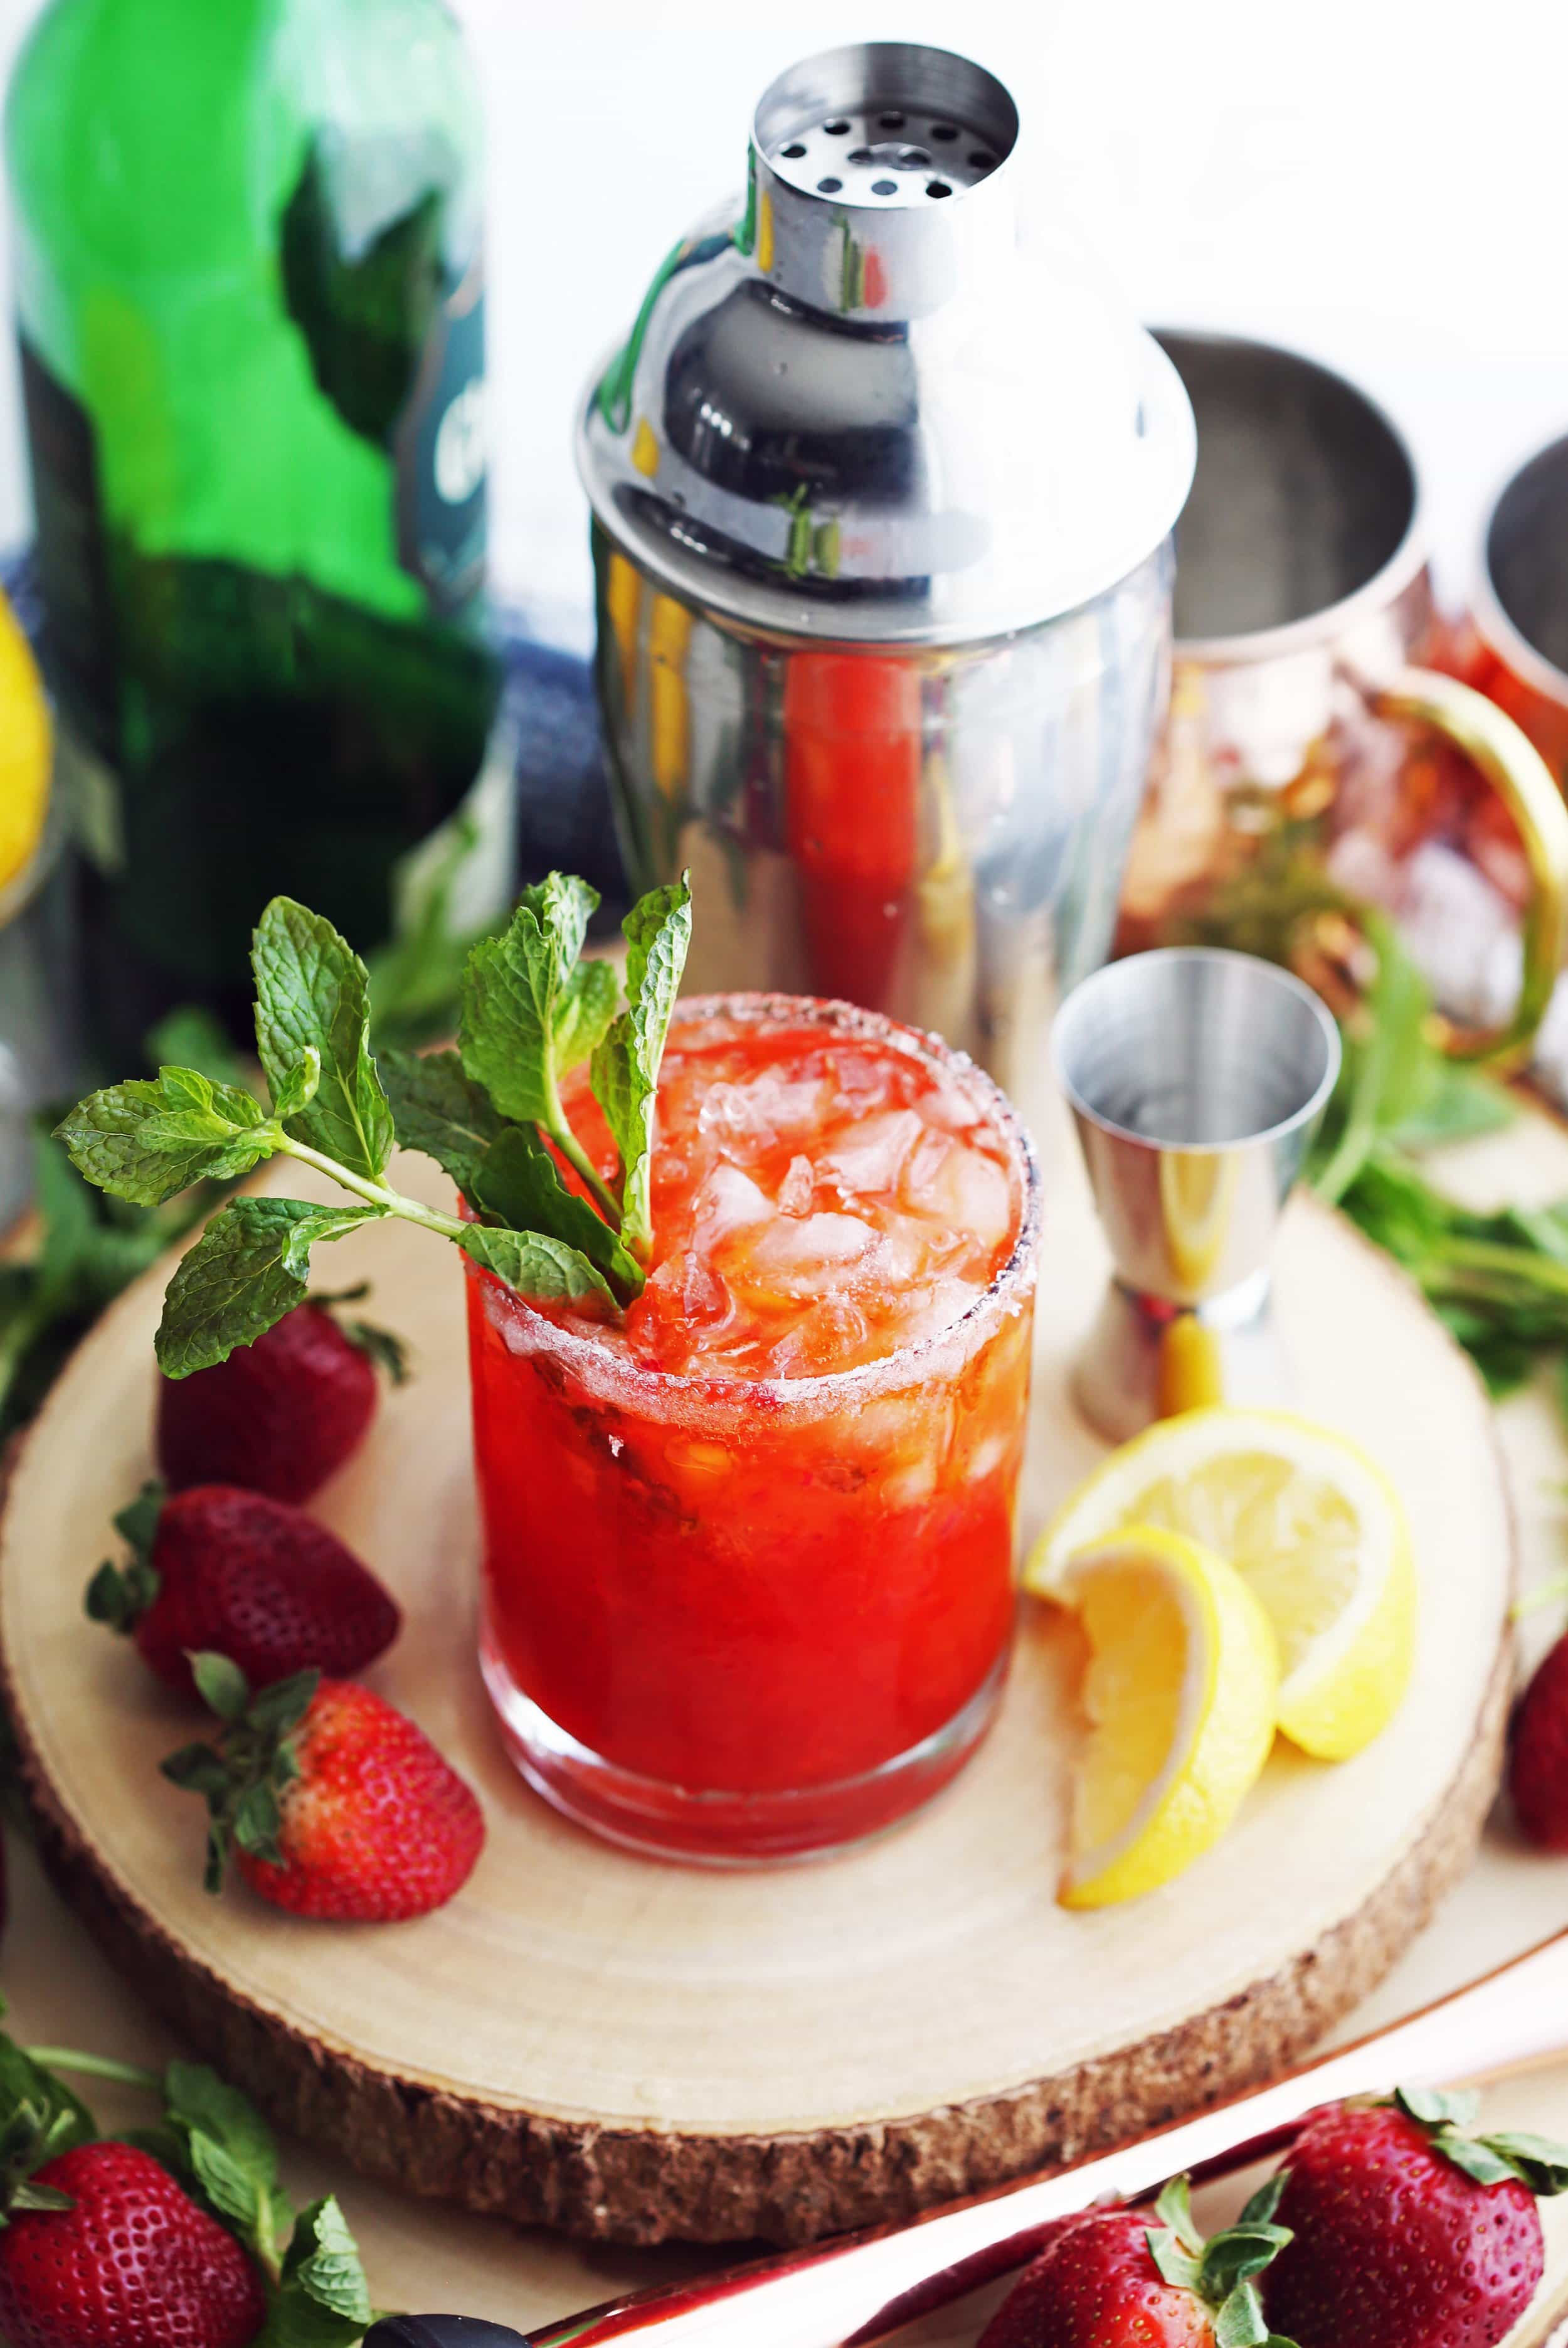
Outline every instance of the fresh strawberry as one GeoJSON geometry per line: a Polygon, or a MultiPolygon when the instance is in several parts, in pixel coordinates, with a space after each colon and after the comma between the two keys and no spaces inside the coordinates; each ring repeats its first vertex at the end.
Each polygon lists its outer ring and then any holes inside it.
{"type": "Polygon", "coordinates": [[[87,1587],[88,1616],[132,1636],[149,1667],[169,1686],[189,1693],[194,1685],[189,1658],[191,1652],[214,1651],[231,1658],[252,1685],[266,1686],[313,1666],[338,1677],[362,1670],[389,1647],[402,1624],[398,1606],[376,1578],[333,1534],[290,1504],[228,1485],[199,1486],[165,1499],[162,1486],[151,1484],[113,1520],[134,1553],[128,1566],[102,1565],[87,1587]]]}
{"type": "Polygon", "coordinates": [[[362,1297],[364,1287],[301,1303],[251,1344],[238,1348],[215,1366],[160,1384],[156,1443],[162,1476],[172,1489],[218,1482],[236,1485],[296,1504],[309,1498],[347,1459],[364,1437],[377,1405],[376,1364],[400,1384],[406,1372],[401,1342],[361,1320],[340,1324],[329,1308],[362,1297]]]}
{"type": "Polygon", "coordinates": [[[1520,1826],[1529,1839],[1551,1850],[1568,1851],[1568,1634],[1564,1634],[1549,1652],[1533,1675],[1514,1719],[1508,1782],[1520,1826]]]}
{"type": "Polygon", "coordinates": [[[1568,2149],[1526,2135],[1468,2136],[1464,2131],[1479,2103],[1477,2097],[1402,2090],[1391,2104],[1336,2106],[1307,2126],[1288,2156],[1277,2216],[1294,2237],[1262,2284],[1269,2321],[1307,2348],[1344,2348],[1365,2342],[1379,2348],[1490,2348],[1508,2333],[1532,2300],[1542,2272],[1544,2246],[1534,2196],[1568,2188],[1568,2149]]]}
{"type": "Polygon", "coordinates": [[[216,1745],[189,1746],[162,1765],[173,1782],[204,1796],[210,1810],[207,1888],[220,1890],[231,1848],[242,1874],[263,1899],[300,1915],[339,1921],[392,1921],[423,1915],[445,1904],[467,1880],[486,1833],[478,1801],[417,1727],[379,1696],[356,1684],[306,1673],[261,1691],[253,1698],[241,1673],[221,1655],[201,1654],[192,1663],[197,1684],[222,1724],[216,1745]]]}
{"type": "Polygon", "coordinates": [[[260,2273],[231,2234],[198,2206],[152,2155],[120,2142],[94,2142],[78,2146],[45,2163],[31,2178],[26,2199],[54,2206],[16,2206],[0,2237],[0,2326],[11,2348],[249,2348],[266,2320],[267,2305],[260,2273]]]}
{"type": "Polygon", "coordinates": [[[1271,2337],[1261,2315],[1255,2281],[1290,2239],[1271,2219],[1278,2187],[1269,2185],[1249,2203],[1236,2227],[1204,2241],[1194,2224],[1185,2178],[1165,2188],[1153,2214],[1123,2209],[1097,2211],[1066,2223],[1022,2276],[981,2336],[979,2348],[1215,2348],[1215,2342],[1268,2344],[1271,2337]]]}

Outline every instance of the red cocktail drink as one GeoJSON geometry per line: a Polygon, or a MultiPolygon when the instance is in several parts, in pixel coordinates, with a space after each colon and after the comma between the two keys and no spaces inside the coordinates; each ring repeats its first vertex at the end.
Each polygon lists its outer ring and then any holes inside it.
{"type": "MultiPolygon", "coordinates": [[[[1013,1620],[1013,1515],[1027,1406],[1038,1208],[1033,1157],[1016,1117],[986,1076],[929,1037],[842,1004],[771,996],[697,999],[679,1010],[663,1061],[653,1182],[654,1257],[646,1291],[616,1325],[536,1309],[472,1267],[469,1296],[476,1444],[486,1539],[484,1669],[513,1753],[533,1783],[574,1817],[643,1849],[732,1862],[822,1849],[874,1831],[921,1802],[958,1768],[986,1726],[1004,1673],[1013,1620]]],[[[568,1107],[590,1151],[604,1135],[585,1084],[572,1086],[568,1107]]]]}

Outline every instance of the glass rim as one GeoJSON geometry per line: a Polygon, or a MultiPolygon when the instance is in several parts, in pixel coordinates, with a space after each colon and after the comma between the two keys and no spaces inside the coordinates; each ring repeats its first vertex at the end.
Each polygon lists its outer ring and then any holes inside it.
{"type": "Polygon", "coordinates": [[[984,1112],[1004,1142],[1020,1179],[1021,1205],[1012,1248],[989,1282],[955,1319],[864,1364],[800,1377],[693,1375],[628,1357],[538,1311],[516,1291],[469,1261],[464,1268],[480,1285],[487,1313],[494,1304],[538,1331],[539,1349],[602,1385],[607,1379],[625,1389],[625,1400],[646,1410],[651,1398],[688,1397],[694,1410],[711,1412],[766,1398],[777,1410],[831,1410],[892,1385],[900,1390],[921,1382],[922,1369],[963,1339],[966,1358],[974,1349],[979,1322],[999,1322],[1026,1304],[1037,1268],[1043,1189],[1034,1144],[1017,1109],[990,1076],[966,1054],[933,1033],[839,999],[766,991],[734,991],[682,996],[676,1004],[671,1025],[700,1017],[725,1016],[743,1024],[805,1024],[883,1041],[957,1079],[983,1103],[984,1112]]]}

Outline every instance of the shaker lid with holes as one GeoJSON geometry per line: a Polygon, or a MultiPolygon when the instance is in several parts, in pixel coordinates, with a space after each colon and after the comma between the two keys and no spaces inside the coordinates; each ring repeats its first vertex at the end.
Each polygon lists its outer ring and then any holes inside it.
{"type": "Polygon", "coordinates": [[[1189,489],[1196,454],[1192,410],[1175,369],[1125,311],[1101,273],[1059,228],[1024,233],[1017,183],[1027,160],[1015,104],[993,76],[956,54],[907,43],[866,43],[835,48],[789,69],[764,94],[753,121],[747,194],[678,242],[657,271],[629,336],[592,381],[579,426],[579,468],[599,522],[640,568],[686,601],[761,631],[884,644],[952,644],[1028,626],[1080,605],[1132,571],[1170,531],[1189,489]]]}

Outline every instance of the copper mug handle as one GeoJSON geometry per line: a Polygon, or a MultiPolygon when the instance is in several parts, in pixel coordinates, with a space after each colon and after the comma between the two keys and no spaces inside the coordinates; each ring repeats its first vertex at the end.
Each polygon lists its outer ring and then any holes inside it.
{"type": "Polygon", "coordinates": [[[1507,1067],[1524,1060],[1552,997],[1568,942],[1568,808],[1544,760],[1513,719],[1484,695],[1454,677],[1412,666],[1368,694],[1373,709],[1383,717],[1427,724],[1456,746],[1475,766],[1502,798],[1521,835],[1532,886],[1523,922],[1523,964],[1520,994],[1512,1017],[1496,1031],[1462,1036],[1450,1046],[1454,1057],[1507,1067]]]}

